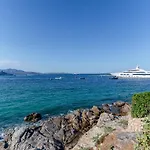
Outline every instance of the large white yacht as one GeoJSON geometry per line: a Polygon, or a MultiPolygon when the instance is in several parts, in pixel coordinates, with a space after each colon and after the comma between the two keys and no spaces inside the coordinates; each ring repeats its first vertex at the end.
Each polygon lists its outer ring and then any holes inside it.
{"type": "Polygon", "coordinates": [[[135,69],[131,69],[127,71],[120,72],[116,73],[112,73],[110,74],[117,77],[128,78],[150,78],[150,71],[147,71],[139,68],[141,67],[137,66],[135,69]]]}

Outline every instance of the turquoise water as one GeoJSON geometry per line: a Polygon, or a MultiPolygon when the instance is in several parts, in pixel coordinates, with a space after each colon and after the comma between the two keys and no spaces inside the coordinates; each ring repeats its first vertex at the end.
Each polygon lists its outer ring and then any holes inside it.
{"type": "Polygon", "coordinates": [[[51,75],[46,75],[26,77],[0,77],[0,128],[6,128],[10,126],[23,123],[23,118],[28,114],[34,112],[39,112],[44,116],[48,115],[52,116],[66,113],[69,111],[79,108],[88,108],[94,105],[100,105],[104,103],[111,103],[117,100],[122,100],[126,101],[131,102],[131,96],[135,93],[145,91],[150,91],[150,80],[146,79],[126,79],[110,80],[109,76],[91,75],[82,75],[60,74],[53,74],[51,75]],[[63,77],[62,80],[50,80],[50,78],[61,77],[59,76],[63,77]],[[80,80],[79,77],[85,77],[85,80],[80,80]]]}

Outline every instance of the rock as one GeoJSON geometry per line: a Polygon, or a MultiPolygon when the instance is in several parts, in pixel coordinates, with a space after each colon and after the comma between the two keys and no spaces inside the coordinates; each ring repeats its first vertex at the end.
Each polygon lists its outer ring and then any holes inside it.
{"type": "Polygon", "coordinates": [[[33,113],[29,115],[24,118],[24,121],[31,122],[36,122],[42,119],[41,114],[37,113],[33,113]]]}
{"type": "Polygon", "coordinates": [[[90,110],[89,109],[86,113],[87,117],[90,119],[93,115],[92,111],[90,110]]]}
{"type": "Polygon", "coordinates": [[[109,105],[107,104],[103,104],[102,106],[102,110],[107,113],[111,113],[111,109],[109,105]]]}
{"type": "MultiPolygon", "coordinates": [[[[94,106],[89,110],[90,109],[82,110],[77,110],[72,113],[68,114],[64,116],[53,117],[45,121],[39,126],[26,127],[16,128],[13,132],[9,137],[6,144],[2,146],[9,147],[5,149],[12,150],[63,150],[66,148],[70,149],[74,147],[79,140],[79,139],[84,133],[89,131],[93,126],[99,130],[102,126],[103,129],[106,125],[109,127],[116,127],[117,121],[119,119],[114,119],[114,115],[110,114],[110,106],[106,104],[103,106],[103,110],[107,111],[101,114],[102,110],[97,107],[98,106],[94,106]]],[[[33,113],[24,118],[25,121],[29,121],[34,122],[40,119],[41,119],[41,115],[36,113],[33,113]]],[[[121,107],[120,108],[122,113],[125,113],[128,109],[128,104],[126,104],[121,107]]],[[[103,130],[99,133],[104,132],[104,129],[103,130]]],[[[96,132],[93,134],[95,135],[98,133],[96,132]]],[[[0,148],[1,149],[1,145],[0,148]]]]}
{"type": "Polygon", "coordinates": [[[81,111],[82,110],[78,109],[74,111],[73,114],[78,117],[81,117],[81,111]]]}
{"type": "Polygon", "coordinates": [[[43,131],[39,125],[38,127],[30,128],[25,127],[21,128],[18,130],[16,129],[12,136],[12,140],[10,142],[9,140],[10,148],[9,150],[42,150],[42,149],[47,150],[51,149],[52,150],[64,150],[64,147],[62,143],[58,140],[53,137],[55,131],[53,132],[51,131],[50,133],[49,130],[48,131],[47,126],[43,126],[44,130],[43,131]]]}
{"type": "Polygon", "coordinates": [[[100,149],[105,150],[111,149],[118,150],[132,150],[134,149],[134,145],[137,143],[135,141],[137,133],[131,133],[121,132],[123,133],[119,132],[119,133],[118,132],[110,134],[104,139],[103,143],[102,144],[101,142],[100,149]]]}
{"type": "Polygon", "coordinates": [[[93,106],[91,110],[91,112],[92,110],[95,116],[99,116],[100,114],[100,110],[97,106],[93,106]]]}
{"type": "Polygon", "coordinates": [[[86,110],[83,110],[82,115],[82,120],[87,120],[88,119],[87,112],[86,110]]]}
{"type": "Polygon", "coordinates": [[[4,149],[7,149],[9,145],[8,144],[5,140],[4,142],[4,149]]]}
{"type": "Polygon", "coordinates": [[[85,109],[82,113],[82,127],[83,129],[88,127],[90,124],[89,119],[87,115],[87,111],[85,109]]]}
{"type": "Polygon", "coordinates": [[[114,116],[111,114],[106,113],[102,113],[100,116],[99,121],[98,119],[97,126],[101,127],[99,126],[103,126],[101,125],[105,124],[105,122],[108,122],[114,119],[114,116]]]}
{"type": "Polygon", "coordinates": [[[8,147],[9,146],[7,142],[5,141],[1,142],[0,140],[0,150],[6,150],[8,147]]]}
{"type": "Polygon", "coordinates": [[[65,118],[65,119],[69,121],[73,119],[75,116],[73,113],[70,113],[66,115],[65,118]]]}
{"type": "Polygon", "coordinates": [[[48,136],[52,136],[52,135],[60,130],[62,126],[62,122],[63,118],[61,117],[54,117],[56,118],[52,118],[47,121],[42,125],[41,132],[47,135],[48,136]]]}
{"type": "Polygon", "coordinates": [[[112,104],[117,107],[121,107],[126,104],[124,103],[126,102],[121,101],[118,101],[112,104]]]}
{"type": "Polygon", "coordinates": [[[123,105],[120,109],[120,115],[123,116],[128,115],[128,113],[129,113],[131,109],[130,104],[129,106],[126,102],[125,105],[123,105]]]}
{"type": "Polygon", "coordinates": [[[81,121],[79,117],[74,117],[72,121],[72,124],[73,128],[77,130],[78,132],[81,128],[81,121]]]}
{"type": "Polygon", "coordinates": [[[130,104],[129,104],[126,102],[119,101],[114,103],[113,102],[113,107],[111,107],[116,109],[116,115],[120,115],[123,116],[128,115],[129,111],[130,113],[131,108],[130,104]]]}

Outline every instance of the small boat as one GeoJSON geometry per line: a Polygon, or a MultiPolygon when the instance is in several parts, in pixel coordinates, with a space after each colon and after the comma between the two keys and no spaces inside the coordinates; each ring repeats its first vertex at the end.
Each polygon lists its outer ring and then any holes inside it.
{"type": "Polygon", "coordinates": [[[85,77],[82,77],[79,79],[84,80],[85,80],[85,77]]]}
{"type": "Polygon", "coordinates": [[[108,79],[118,79],[118,77],[116,76],[114,76],[110,78],[108,79]]]}
{"type": "Polygon", "coordinates": [[[63,78],[61,77],[55,77],[55,80],[61,80],[63,78]]]}

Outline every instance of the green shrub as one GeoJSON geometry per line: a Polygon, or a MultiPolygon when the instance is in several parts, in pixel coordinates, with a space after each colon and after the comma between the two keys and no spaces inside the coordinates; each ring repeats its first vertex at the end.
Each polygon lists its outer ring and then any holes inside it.
{"type": "Polygon", "coordinates": [[[128,126],[128,120],[125,120],[123,119],[119,121],[120,125],[124,128],[127,128],[128,126]]]}
{"type": "Polygon", "coordinates": [[[107,126],[104,128],[104,132],[107,134],[108,134],[114,131],[114,130],[116,130],[111,127],[107,126]]]}
{"type": "Polygon", "coordinates": [[[150,150],[150,117],[149,115],[146,119],[145,117],[144,123],[143,130],[142,134],[138,136],[137,140],[138,144],[135,146],[135,150],[150,150]]]}
{"type": "Polygon", "coordinates": [[[93,140],[93,142],[97,143],[101,135],[99,134],[96,135],[96,136],[92,138],[93,140]]]}
{"type": "Polygon", "coordinates": [[[80,150],[90,150],[92,148],[87,148],[81,147],[80,150]]]}
{"type": "Polygon", "coordinates": [[[141,93],[133,95],[132,100],[132,108],[131,113],[133,118],[134,117],[141,118],[147,116],[150,112],[150,92],[143,92],[145,93],[141,93]]]}

